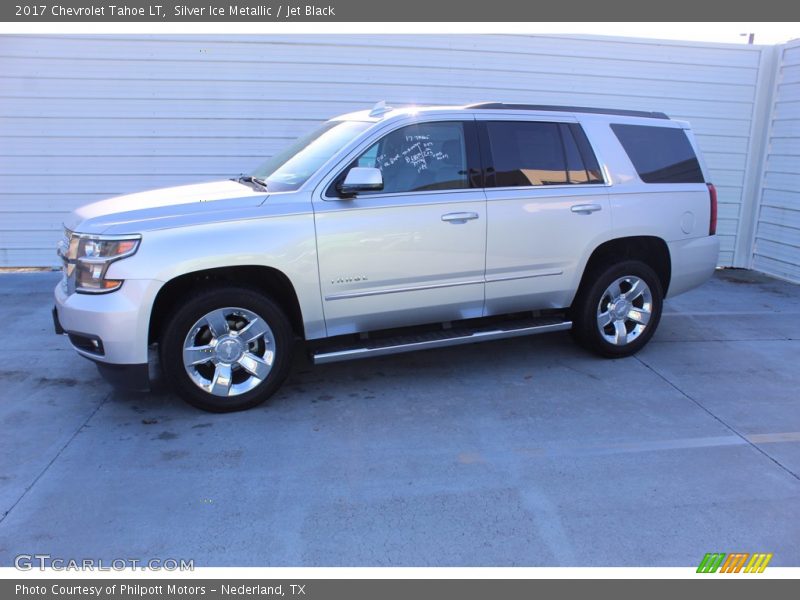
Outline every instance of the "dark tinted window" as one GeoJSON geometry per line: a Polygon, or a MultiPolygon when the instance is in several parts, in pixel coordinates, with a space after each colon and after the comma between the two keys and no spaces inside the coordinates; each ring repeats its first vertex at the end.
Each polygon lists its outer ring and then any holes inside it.
{"type": "Polygon", "coordinates": [[[502,121],[487,122],[487,128],[494,171],[494,184],[498,187],[556,185],[568,183],[565,156],[558,123],[502,121]]]}
{"type": "MultiPolygon", "coordinates": [[[[564,127],[571,133],[572,137],[578,148],[586,170],[588,183],[603,183],[603,178],[599,164],[584,132],[580,125],[574,123],[564,127]]],[[[565,132],[565,140],[568,138],[565,132]]]]}
{"type": "Polygon", "coordinates": [[[612,124],[611,127],[628,155],[642,180],[647,183],[702,183],[704,180],[699,163],[692,147],[683,129],[649,126],[612,124]]]}
{"type": "Polygon", "coordinates": [[[575,184],[602,183],[599,166],[580,126],[576,124],[568,125],[562,123],[561,130],[567,164],[567,170],[569,182],[575,184]],[[585,145],[583,153],[576,140],[576,132],[585,145]],[[584,154],[588,154],[590,160],[584,159],[584,154]]]}
{"type": "Polygon", "coordinates": [[[587,183],[589,180],[589,175],[585,167],[577,145],[571,133],[567,127],[563,125],[561,127],[561,133],[564,146],[567,168],[567,175],[570,183],[587,183]]]}
{"type": "Polygon", "coordinates": [[[467,156],[464,129],[460,121],[413,124],[389,133],[363,153],[354,164],[363,167],[375,167],[383,171],[384,187],[381,193],[390,193],[468,188],[467,156]]]}
{"type": "Polygon", "coordinates": [[[490,167],[494,169],[490,174],[489,184],[498,187],[602,183],[603,179],[596,158],[580,125],[537,122],[498,121],[485,123],[491,149],[490,167]]]}

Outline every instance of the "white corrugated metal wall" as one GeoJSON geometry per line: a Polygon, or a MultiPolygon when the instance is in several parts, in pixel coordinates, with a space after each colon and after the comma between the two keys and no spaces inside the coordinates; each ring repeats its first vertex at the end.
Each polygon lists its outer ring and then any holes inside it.
{"type": "Polygon", "coordinates": [[[333,114],[364,108],[381,98],[391,103],[458,103],[491,100],[659,110],[692,123],[720,194],[721,265],[750,266],[750,249],[737,242],[741,214],[752,214],[758,183],[751,174],[758,138],[759,90],[763,87],[769,47],[591,37],[514,36],[440,36],[295,35],[276,36],[0,36],[0,265],[54,265],[54,246],[64,213],[83,203],[119,193],[235,175],[252,167],[291,139],[333,114]]]}
{"type": "Polygon", "coordinates": [[[753,267],[758,270],[800,283],[800,39],[782,47],[777,74],[769,137],[763,174],[753,256],[753,267]]]}

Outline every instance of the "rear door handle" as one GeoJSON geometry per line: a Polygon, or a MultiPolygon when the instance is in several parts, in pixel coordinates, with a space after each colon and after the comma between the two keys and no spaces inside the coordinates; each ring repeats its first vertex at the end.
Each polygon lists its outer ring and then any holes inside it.
{"type": "Polygon", "coordinates": [[[456,212],[442,215],[441,220],[446,222],[450,222],[456,224],[460,223],[464,223],[469,220],[479,219],[479,214],[472,212],[456,212]]]}
{"type": "Polygon", "coordinates": [[[573,205],[571,208],[571,212],[579,214],[590,214],[602,210],[601,205],[595,204],[581,204],[579,205],[573,205]]]}

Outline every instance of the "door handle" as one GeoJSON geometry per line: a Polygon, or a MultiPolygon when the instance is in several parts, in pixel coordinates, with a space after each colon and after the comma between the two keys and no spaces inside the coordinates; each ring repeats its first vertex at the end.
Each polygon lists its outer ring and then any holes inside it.
{"type": "Polygon", "coordinates": [[[602,210],[602,206],[597,204],[582,204],[578,205],[574,205],[570,208],[572,212],[578,214],[590,214],[594,212],[602,210]]]}
{"type": "Polygon", "coordinates": [[[478,214],[474,212],[456,212],[442,215],[441,219],[442,221],[454,223],[454,224],[463,223],[469,220],[472,220],[480,218],[478,214]]]}

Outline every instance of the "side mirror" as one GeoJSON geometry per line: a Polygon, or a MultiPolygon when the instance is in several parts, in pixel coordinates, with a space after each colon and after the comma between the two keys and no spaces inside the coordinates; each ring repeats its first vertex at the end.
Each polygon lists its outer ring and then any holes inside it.
{"type": "Polygon", "coordinates": [[[381,169],[370,167],[354,167],[349,170],[344,181],[338,186],[338,192],[344,196],[353,196],[359,192],[376,191],[382,190],[384,186],[381,169]]]}

